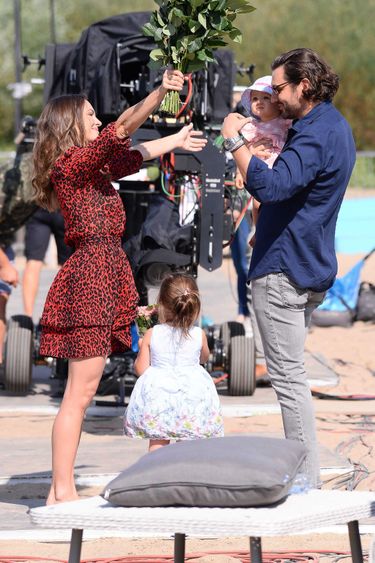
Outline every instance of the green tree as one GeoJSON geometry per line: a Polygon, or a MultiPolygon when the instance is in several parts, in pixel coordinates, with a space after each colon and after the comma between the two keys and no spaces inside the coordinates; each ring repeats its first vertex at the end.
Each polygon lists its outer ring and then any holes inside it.
{"type": "MultiPolygon", "coordinates": [[[[103,2],[96,0],[66,0],[55,0],[56,15],[56,38],[58,43],[74,43],[78,41],[83,30],[93,23],[114,15],[126,12],[153,10],[155,6],[154,0],[107,0],[103,2]]],[[[0,135],[0,145],[12,145],[14,130],[14,101],[8,85],[15,82],[14,41],[14,24],[13,1],[0,2],[0,20],[2,24],[2,40],[0,44],[0,56],[2,71],[0,77],[0,121],[2,125],[0,135]]],[[[33,59],[44,56],[45,45],[51,42],[50,23],[50,0],[21,0],[22,52],[33,59]]],[[[22,102],[23,114],[39,115],[42,106],[43,90],[42,85],[34,85],[32,94],[25,97],[22,102]]],[[[28,82],[33,78],[44,78],[44,68],[39,71],[34,64],[25,69],[22,76],[23,81],[28,82]]]]}
{"type": "MultiPolygon", "coordinates": [[[[251,4],[256,7],[256,11],[250,14],[239,16],[236,25],[243,33],[242,45],[232,44],[238,63],[256,64],[255,77],[270,73],[270,63],[280,53],[296,47],[310,47],[323,56],[340,76],[340,88],[334,102],[352,125],[358,149],[375,149],[375,105],[373,101],[375,93],[375,35],[372,30],[375,17],[375,0],[352,0],[348,2],[340,0],[282,0],[251,0],[251,4]]],[[[85,28],[96,21],[124,12],[154,10],[158,7],[153,0],[107,0],[103,3],[96,0],[56,0],[57,42],[76,42],[85,28]]],[[[12,1],[0,3],[0,20],[2,24],[2,41],[0,45],[2,68],[0,79],[0,113],[1,125],[0,142],[11,142],[13,134],[13,101],[7,85],[14,81],[14,30],[12,1]]],[[[50,41],[49,14],[50,0],[21,0],[22,12],[22,34],[23,52],[34,58],[44,54],[44,45],[50,41]]],[[[39,114],[42,97],[42,86],[35,86],[32,94],[23,99],[24,113],[39,114]]],[[[34,66],[25,71],[23,79],[27,81],[36,76],[43,77],[43,69],[40,73],[34,66]]],[[[246,79],[239,79],[239,83],[246,84],[246,79]]]]}
{"type": "Polygon", "coordinates": [[[232,45],[239,61],[251,62],[256,65],[256,77],[270,73],[270,63],[280,53],[299,47],[308,47],[314,49],[330,64],[340,77],[340,88],[333,102],[347,118],[352,126],[358,149],[375,149],[375,143],[375,58],[375,35],[373,31],[373,23],[375,16],[375,0],[353,0],[347,3],[340,0],[306,0],[302,2],[295,0],[266,0],[268,1],[253,0],[252,4],[257,8],[249,17],[239,16],[238,25],[244,36],[243,46],[232,45]]]}

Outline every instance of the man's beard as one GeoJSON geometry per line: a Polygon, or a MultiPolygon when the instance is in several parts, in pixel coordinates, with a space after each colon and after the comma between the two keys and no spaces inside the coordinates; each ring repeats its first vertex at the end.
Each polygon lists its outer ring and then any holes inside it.
{"type": "Polygon", "coordinates": [[[285,119],[295,119],[299,117],[299,112],[295,106],[292,106],[288,104],[281,104],[281,116],[285,119]]]}

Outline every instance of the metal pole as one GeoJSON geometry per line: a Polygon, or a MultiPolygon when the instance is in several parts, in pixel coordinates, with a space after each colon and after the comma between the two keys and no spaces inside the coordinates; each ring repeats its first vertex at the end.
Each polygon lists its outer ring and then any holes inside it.
{"type": "Polygon", "coordinates": [[[50,0],[50,29],[51,43],[56,44],[56,28],[55,7],[55,0],[50,0]]]}
{"type": "MultiPolygon", "coordinates": [[[[21,83],[22,67],[21,37],[21,7],[20,0],[13,0],[14,14],[15,41],[14,44],[15,66],[15,83],[21,83]]],[[[18,133],[20,128],[22,116],[22,102],[21,98],[14,98],[15,110],[14,119],[15,137],[18,133]]]]}
{"type": "Polygon", "coordinates": [[[350,544],[352,556],[352,563],[363,563],[363,555],[360,536],[359,532],[359,528],[358,521],[353,521],[348,523],[348,528],[350,544]]]}
{"type": "Polygon", "coordinates": [[[83,532],[83,529],[72,529],[69,556],[68,563],[80,563],[83,532]]]}
{"type": "Polygon", "coordinates": [[[185,534],[179,533],[175,533],[174,536],[174,563],[184,563],[185,559],[185,541],[186,537],[185,534]]]}
{"type": "Polygon", "coordinates": [[[250,537],[250,557],[251,563],[262,563],[262,549],[261,538],[259,537],[250,537]]]}

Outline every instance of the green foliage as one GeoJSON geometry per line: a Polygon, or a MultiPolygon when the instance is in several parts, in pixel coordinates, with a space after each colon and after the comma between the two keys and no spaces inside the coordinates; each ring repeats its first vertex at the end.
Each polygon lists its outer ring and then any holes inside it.
{"type": "MultiPolygon", "coordinates": [[[[154,0],[107,0],[103,2],[96,0],[63,0],[55,0],[56,34],[58,43],[73,43],[78,41],[83,30],[95,22],[120,13],[140,11],[151,11],[154,7],[154,0]]],[[[0,145],[3,149],[11,144],[14,136],[14,101],[8,85],[15,82],[14,41],[15,34],[14,27],[13,0],[0,1],[1,38],[0,47],[1,73],[0,78],[0,145]]],[[[51,42],[50,17],[50,0],[21,0],[22,52],[33,59],[44,56],[45,45],[51,42]]],[[[33,85],[33,92],[22,99],[22,114],[37,117],[42,109],[43,99],[43,85],[33,85]]],[[[22,74],[22,81],[29,82],[33,78],[44,78],[44,68],[38,70],[37,66],[33,65],[26,68],[22,74]]]]}
{"type": "MultiPolygon", "coordinates": [[[[247,0],[155,0],[160,8],[153,12],[149,22],[143,28],[144,34],[153,38],[158,47],[150,52],[150,68],[157,68],[170,66],[185,73],[202,69],[210,62],[214,61],[214,50],[227,44],[226,37],[235,42],[241,42],[242,36],[240,30],[232,24],[237,15],[251,12],[255,9],[248,4],[247,0]]],[[[180,105],[179,94],[175,92],[168,92],[161,106],[161,110],[174,116],[178,113],[180,105]]]]}
{"type": "Polygon", "coordinates": [[[353,172],[350,180],[349,187],[357,188],[374,189],[375,187],[375,153],[360,153],[357,158],[353,172]]]}
{"type": "Polygon", "coordinates": [[[153,38],[158,47],[150,53],[151,65],[154,68],[170,65],[184,73],[204,68],[206,63],[214,61],[214,50],[227,44],[226,37],[236,42],[241,42],[242,35],[239,29],[232,24],[237,15],[251,12],[255,9],[248,4],[247,0],[155,0],[160,8],[152,13],[150,20],[143,28],[145,35],[153,38]]]}
{"type": "MultiPolygon", "coordinates": [[[[297,47],[308,47],[314,49],[330,64],[340,77],[340,88],[334,100],[335,105],[347,118],[353,129],[358,150],[375,149],[375,56],[375,36],[373,28],[375,17],[375,0],[353,0],[349,2],[338,0],[307,0],[303,2],[296,0],[251,0],[256,9],[250,18],[239,16],[238,23],[244,37],[243,46],[231,45],[239,62],[252,63],[256,65],[255,77],[270,74],[270,65],[274,58],[281,53],[297,47]]],[[[248,84],[245,76],[239,84],[248,84]]]]}
{"type": "MultiPolygon", "coordinates": [[[[270,73],[270,64],[277,55],[290,49],[303,46],[313,48],[326,59],[340,76],[340,88],[334,102],[352,125],[358,149],[375,149],[375,35],[373,29],[375,18],[375,0],[352,0],[348,2],[341,0],[282,0],[251,0],[251,4],[257,9],[251,15],[239,14],[236,19],[236,27],[242,31],[243,41],[239,44],[229,39],[229,46],[234,50],[237,62],[246,65],[256,64],[255,78],[270,73]]],[[[76,42],[85,28],[96,21],[124,12],[151,10],[163,4],[163,0],[109,0],[103,2],[97,0],[55,0],[57,42],[76,42]]],[[[0,82],[0,119],[1,125],[0,144],[11,143],[13,136],[14,104],[8,84],[14,82],[14,42],[13,1],[2,1],[0,5],[0,15],[2,40],[0,44],[1,69],[0,82]]],[[[45,44],[50,40],[49,6],[51,0],[21,0],[22,14],[22,51],[33,58],[43,56],[45,44]]],[[[33,86],[33,93],[23,99],[23,113],[37,116],[42,106],[42,86],[33,86]]],[[[43,77],[43,68],[40,72],[33,65],[23,73],[23,80],[29,81],[31,77],[43,77]]],[[[246,85],[248,80],[246,76],[238,79],[238,83],[246,85]]],[[[196,19],[203,29],[204,18],[196,19]]],[[[236,0],[231,0],[231,5],[235,6],[236,0]]],[[[201,8],[198,13],[205,14],[201,8]]],[[[178,12],[173,15],[178,19],[178,12]]]]}

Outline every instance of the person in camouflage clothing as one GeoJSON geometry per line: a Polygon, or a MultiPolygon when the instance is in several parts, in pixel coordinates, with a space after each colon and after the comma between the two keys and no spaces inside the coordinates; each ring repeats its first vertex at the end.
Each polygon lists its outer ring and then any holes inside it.
{"type": "Polygon", "coordinates": [[[12,262],[14,258],[14,253],[11,246],[16,232],[27,220],[33,214],[37,207],[33,200],[33,191],[31,182],[32,166],[32,152],[33,140],[30,134],[35,123],[29,116],[23,120],[21,131],[16,140],[16,154],[12,167],[7,162],[0,170],[0,182],[1,187],[0,194],[0,365],[3,360],[3,347],[6,330],[6,306],[13,287],[18,285],[18,273],[12,262]]]}

